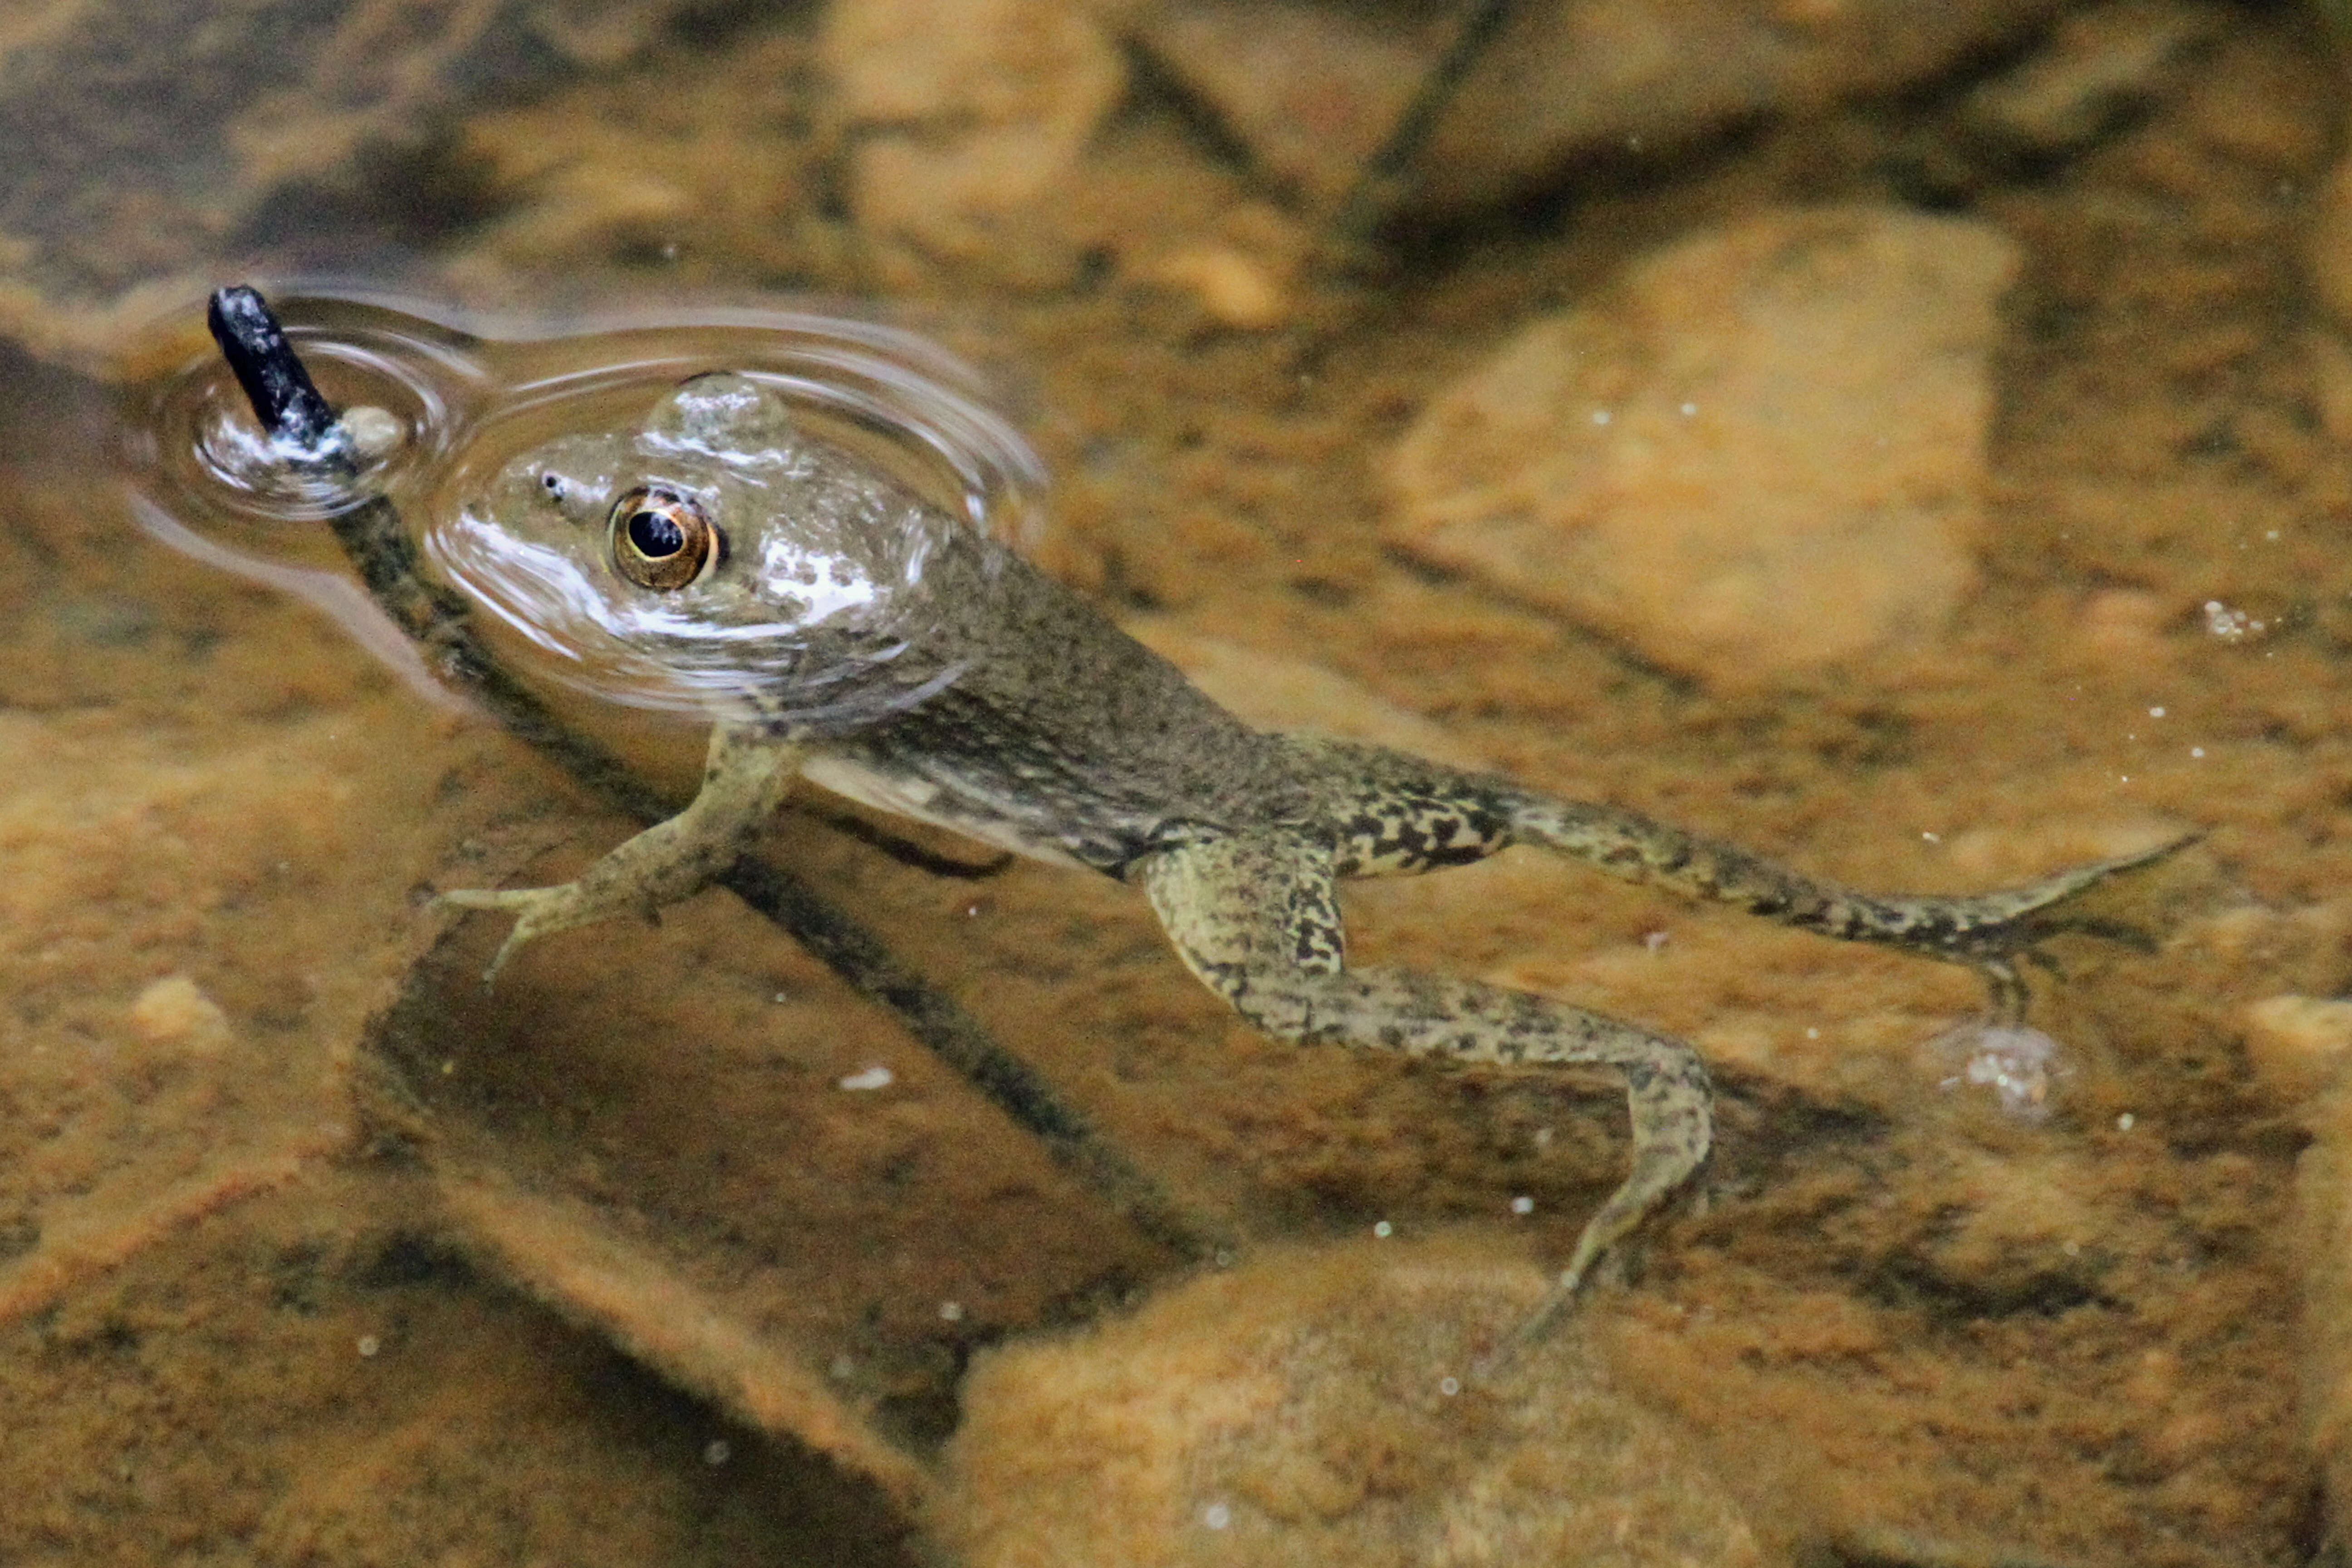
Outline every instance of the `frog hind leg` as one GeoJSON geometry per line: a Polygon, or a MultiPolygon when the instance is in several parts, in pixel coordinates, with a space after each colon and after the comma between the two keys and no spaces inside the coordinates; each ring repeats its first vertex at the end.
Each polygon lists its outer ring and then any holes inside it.
{"type": "Polygon", "coordinates": [[[2018,961],[2041,958],[2037,945],[2053,935],[2073,931],[2147,944],[2130,929],[2084,916],[2071,907],[2079,895],[2124,873],[2158,863],[2196,840],[2192,835],[2138,852],[2076,867],[2021,887],[1975,895],[1933,896],[1862,893],[1798,873],[1747,851],[1620,808],[1546,795],[1496,775],[1472,773],[1373,746],[1293,740],[1323,782],[1323,814],[1339,826],[1337,868],[1341,877],[1411,874],[1477,859],[1511,845],[1529,845],[1570,857],[1628,880],[1654,885],[1836,939],[1871,943],[1976,968],[1990,985],[1994,1015],[2005,1023],[2021,1020],[2028,995],[2018,961]]]}
{"type": "Polygon", "coordinates": [[[1512,787],[1499,792],[1511,841],[1544,847],[1633,881],[1655,884],[1833,939],[1870,943],[1977,969],[1988,984],[1996,1019],[2021,1022],[2029,997],[2018,961],[2048,962],[2037,950],[2051,936],[2070,931],[2148,945],[2146,939],[2125,926],[2084,916],[2069,907],[2083,893],[2125,873],[2160,862],[2196,840],[2191,835],[2137,852],[2078,866],[2020,887],[1971,895],[1871,894],[1802,875],[1743,850],[1620,809],[1541,795],[1512,787]]]}
{"type": "Polygon", "coordinates": [[[1464,979],[1395,969],[1347,967],[1335,890],[1334,851],[1316,837],[1270,830],[1213,838],[1153,854],[1131,870],[1188,968],[1252,1023],[1276,1037],[1305,1043],[1331,1042],[1507,1067],[1590,1063],[1616,1068],[1625,1079],[1633,1137],[1630,1173],[1585,1226],[1542,1315],[1546,1320],[1570,1302],[1598,1260],[1651,1215],[1704,1163],[1713,1141],[1712,1089],[1696,1051],[1680,1041],[1541,997],[1464,979]]]}
{"type": "Polygon", "coordinates": [[[522,946],[541,937],[625,914],[652,917],[662,906],[685,899],[728,873],[781,806],[797,774],[803,750],[758,725],[723,723],[714,728],[700,789],[686,808],[617,846],[572,882],[529,889],[449,889],[434,900],[435,906],[514,911],[519,918],[484,974],[490,984],[522,946]]]}

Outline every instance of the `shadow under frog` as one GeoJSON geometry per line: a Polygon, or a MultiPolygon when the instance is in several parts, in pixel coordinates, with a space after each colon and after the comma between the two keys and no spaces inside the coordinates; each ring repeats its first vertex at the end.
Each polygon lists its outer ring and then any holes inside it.
{"type": "Polygon", "coordinates": [[[1006,850],[1118,878],[1141,891],[1191,971],[1267,1034],[1490,1064],[1604,1064],[1624,1076],[1633,1133],[1631,1173],[1583,1228],[1543,1316],[1566,1305],[1601,1257],[1693,1175],[1713,1141],[1712,1091],[1703,1062],[1681,1041],[1548,998],[1449,976],[1348,964],[1335,884],[1466,864],[1517,844],[1547,847],[1623,878],[1721,902],[1804,930],[1974,967],[1989,980],[1996,1016],[2014,1022],[2026,1003],[2017,963],[2058,931],[2125,934],[2069,907],[2084,889],[2171,853],[2179,843],[2077,868],[2022,888],[1964,897],[1865,895],[1812,879],[1625,810],[1565,800],[1382,748],[1254,731],[1079,598],[979,530],[930,505],[877,467],[800,428],[777,395],[748,376],[714,372],[665,395],[640,427],[567,436],[516,458],[468,496],[428,546],[487,608],[525,633],[562,615],[572,649],[635,664],[716,720],[696,798],[560,887],[445,892],[442,903],[517,915],[490,977],[525,943],[595,921],[656,910],[725,877],[800,778],[883,810],[961,832],[1006,850]]]}

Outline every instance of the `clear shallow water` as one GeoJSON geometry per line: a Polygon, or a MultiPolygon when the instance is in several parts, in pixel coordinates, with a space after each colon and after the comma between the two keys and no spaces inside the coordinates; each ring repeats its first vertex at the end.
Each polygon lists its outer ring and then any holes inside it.
{"type": "MultiPolygon", "coordinates": [[[[2004,327],[1988,587],[1931,662],[1746,699],[1692,691],[1573,626],[1383,554],[1378,470],[1402,420],[1528,316],[1587,298],[1652,243],[1780,201],[1901,199],[1917,122],[1799,126],[1417,259],[1375,287],[1300,279],[1290,325],[1235,335],[1141,278],[1174,244],[1260,231],[1282,197],[1147,107],[1109,132],[1068,206],[1101,232],[1110,274],[1009,285],[982,265],[824,267],[706,206],[648,220],[644,192],[740,148],[750,75],[684,93],[677,64],[467,125],[509,153],[497,212],[436,207],[430,259],[538,301],[600,268],[644,294],[774,279],[952,300],[1040,380],[1062,572],[1108,603],[1222,641],[1266,688],[1296,665],[1339,673],[1534,781],[1642,806],[1870,886],[1985,887],[2096,850],[2080,836],[2147,812],[2208,826],[2223,913],[2157,955],[2085,952],[2034,1015],[2065,1052],[2038,1125],[1999,1110],[2000,1088],[1922,1047],[1977,1003],[1962,976],[1807,944],[1511,862],[1361,893],[1364,950],[1543,989],[1697,1039],[1732,1103],[1708,1216],[1663,1226],[1634,1281],[1588,1323],[1619,1384],[1718,1441],[1716,1461],[1844,1561],[2289,1564],[2309,1558],[2317,1505],[2295,1407],[2304,1249],[2287,1227],[2301,1131],[2240,1041],[2247,997],[2343,989],[2343,461],[2315,425],[2295,255],[2336,121],[2311,44],[2244,15],[2191,84],[2107,151],[2032,180],[1963,193],[2033,254],[2004,327]],[[656,100],[694,123],[605,126],[656,100]],[[554,143],[583,160],[576,179],[529,161],[554,143]]],[[[0,1553],[146,1563],[161,1540],[264,1562],[541,1554],[568,1562],[777,1561],[779,1539],[824,1536],[811,1561],[854,1562],[897,1513],[827,1514],[841,1491],[773,1485],[797,1445],[726,1429],[734,1458],[713,1467],[714,1407],[619,1372],[603,1331],[574,1335],[507,1289],[578,1263],[472,1273],[417,1245],[481,1242],[352,1135],[352,1057],[410,951],[419,885],[508,866],[502,824],[582,855],[605,840],[515,749],[430,719],[274,600],[147,545],[91,499],[113,476],[94,463],[21,488],[0,589],[8,866],[0,1186],[11,1491],[0,1553]]],[[[453,1026],[421,1042],[440,1132],[489,1146],[504,1172],[667,1248],[650,1285],[730,1290],[728,1317],[827,1376],[843,1357],[943,1432],[965,1364],[1061,1321],[1107,1277],[1172,1297],[1180,1282],[880,1018],[775,939],[706,904],[570,947],[484,1000],[477,952],[444,964],[453,1026]],[[887,1064],[889,1089],[836,1088],[887,1064]]],[[[1622,1165],[1622,1109],[1538,1085],[1469,1083],[1251,1039],[1189,982],[1122,889],[1021,868],[979,886],[918,876],[796,816],[781,846],[1171,1182],[1244,1217],[1254,1237],[1408,1248],[1440,1226],[1529,1268],[1551,1259],[1622,1165]]],[[[1325,1456],[1459,1500],[1464,1426],[1401,1417],[1432,1385],[1411,1308],[1320,1341],[1397,1369],[1325,1456]]],[[[1021,1466],[1083,1477],[1106,1450],[1039,1424],[1005,1440],[990,1503],[1044,1526],[1110,1514],[1021,1466]]],[[[1220,1479],[1218,1551],[1256,1531],[1313,1562],[1314,1517],[1267,1523],[1263,1476],[1325,1475],[1245,1447],[1220,1479]]],[[[316,531],[246,518],[208,535],[297,569],[338,566],[316,531]]],[[[737,55],[720,41],[686,64],[698,85],[737,55]]],[[[1188,1361],[1172,1394],[1221,1386],[1188,1361]]]]}

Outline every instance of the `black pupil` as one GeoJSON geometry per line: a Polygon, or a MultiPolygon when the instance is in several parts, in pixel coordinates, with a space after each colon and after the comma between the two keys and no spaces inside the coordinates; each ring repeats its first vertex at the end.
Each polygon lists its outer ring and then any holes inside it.
{"type": "Polygon", "coordinates": [[[633,547],[647,559],[657,559],[676,554],[685,546],[685,533],[669,515],[650,510],[640,510],[630,515],[625,527],[626,536],[633,547]]]}

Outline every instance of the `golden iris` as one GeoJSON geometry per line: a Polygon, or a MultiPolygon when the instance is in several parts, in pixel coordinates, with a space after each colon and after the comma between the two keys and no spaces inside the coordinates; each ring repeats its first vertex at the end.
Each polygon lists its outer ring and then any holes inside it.
{"type": "Polygon", "coordinates": [[[661,488],[640,488],[625,494],[614,507],[609,526],[610,553],[614,567],[621,575],[639,586],[660,591],[679,589],[698,580],[720,556],[720,540],[717,530],[692,498],[661,488]]]}

